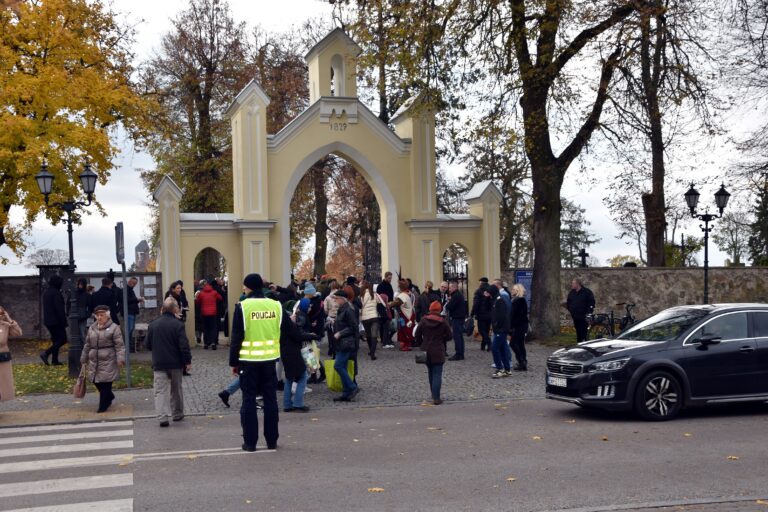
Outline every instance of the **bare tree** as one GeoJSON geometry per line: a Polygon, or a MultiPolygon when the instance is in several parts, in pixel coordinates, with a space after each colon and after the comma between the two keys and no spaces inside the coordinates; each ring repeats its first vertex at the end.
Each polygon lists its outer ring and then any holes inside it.
{"type": "Polygon", "coordinates": [[[61,249],[38,249],[26,257],[25,261],[25,265],[30,268],[35,268],[39,265],[64,265],[68,264],[69,260],[68,252],[61,249]]]}

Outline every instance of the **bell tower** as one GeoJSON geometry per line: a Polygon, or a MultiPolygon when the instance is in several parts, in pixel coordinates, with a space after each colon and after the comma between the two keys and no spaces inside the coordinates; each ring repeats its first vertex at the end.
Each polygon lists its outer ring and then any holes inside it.
{"type": "Polygon", "coordinates": [[[361,48],[341,29],[337,28],[313,47],[305,56],[305,60],[308,66],[309,82],[310,106],[323,97],[343,97],[352,98],[357,97],[356,79],[357,69],[357,58],[361,52],[361,48]]]}

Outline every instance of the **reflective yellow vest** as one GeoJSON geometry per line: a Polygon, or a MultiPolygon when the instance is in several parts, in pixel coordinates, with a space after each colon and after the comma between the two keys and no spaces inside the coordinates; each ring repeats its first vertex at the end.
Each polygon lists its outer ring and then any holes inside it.
{"type": "Polygon", "coordinates": [[[244,339],[239,354],[239,361],[269,361],[278,359],[280,355],[280,327],[282,319],[282,308],[279,302],[271,299],[261,298],[248,298],[241,302],[245,331],[244,339]]]}

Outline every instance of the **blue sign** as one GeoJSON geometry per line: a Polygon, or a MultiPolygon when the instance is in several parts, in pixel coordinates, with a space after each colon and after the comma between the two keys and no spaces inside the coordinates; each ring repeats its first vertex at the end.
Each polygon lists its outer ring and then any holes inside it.
{"type": "Polygon", "coordinates": [[[528,306],[529,312],[531,308],[531,292],[533,276],[533,270],[515,270],[514,277],[515,283],[519,283],[523,285],[526,291],[525,296],[528,306]]]}

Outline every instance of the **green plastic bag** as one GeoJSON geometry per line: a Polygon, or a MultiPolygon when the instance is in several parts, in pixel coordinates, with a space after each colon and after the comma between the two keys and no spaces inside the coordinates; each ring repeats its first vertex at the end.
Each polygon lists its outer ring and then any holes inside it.
{"type": "MultiPolygon", "coordinates": [[[[339,375],[334,368],[334,359],[328,359],[323,361],[326,375],[326,381],[329,391],[341,392],[343,391],[343,387],[340,375],[339,375]]],[[[354,361],[350,359],[347,363],[347,371],[353,380],[355,376],[354,371],[354,361]]]]}

